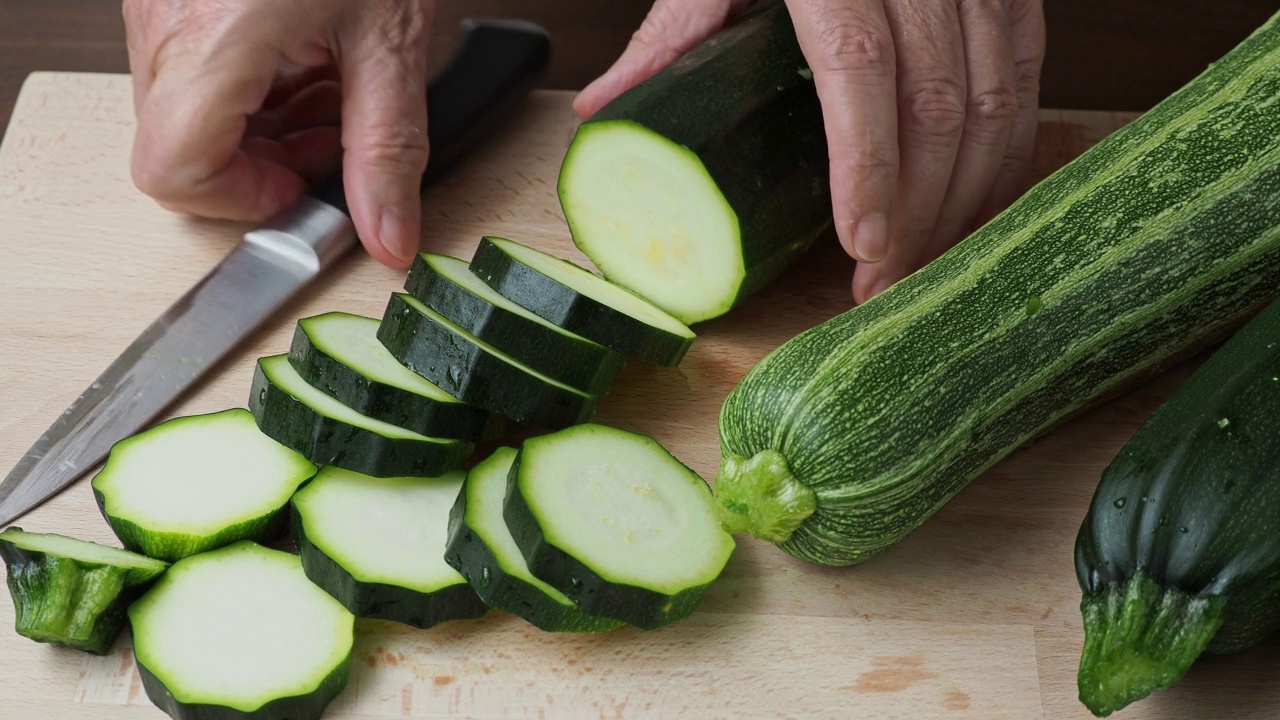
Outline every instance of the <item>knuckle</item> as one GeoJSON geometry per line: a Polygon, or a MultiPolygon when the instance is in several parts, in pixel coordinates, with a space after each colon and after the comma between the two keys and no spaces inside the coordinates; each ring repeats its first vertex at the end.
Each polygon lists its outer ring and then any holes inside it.
{"type": "Polygon", "coordinates": [[[891,177],[897,170],[896,154],[884,148],[875,147],[854,148],[846,152],[843,158],[832,158],[833,162],[837,162],[845,167],[847,171],[854,177],[866,180],[872,180],[891,177]]]}
{"type": "Polygon", "coordinates": [[[394,171],[421,172],[426,167],[429,151],[425,128],[414,124],[404,123],[389,123],[366,128],[364,141],[359,145],[359,153],[364,162],[394,171]]]}
{"type": "Polygon", "coordinates": [[[960,83],[950,78],[939,77],[917,83],[907,91],[902,102],[903,123],[906,129],[917,135],[930,138],[949,139],[960,134],[966,119],[966,104],[965,91],[960,83]]]}
{"type": "Polygon", "coordinates": [[[967,116],[972,124],[980,128],[1001,128],[1011,124],[1019,111],[1017,95],[1012,86],[1000,86],[993,89],[977,93],[969,101],[966,111],[967,116]]]}
{"type": "Polygon", "coordinates": [[[852,10],[843,9],[838,11],[831,11],[821,24],[822,29],[816,34],[817,49],[828,72],[845,73],[867,73],[887,75],[893,71],[893,50],[892,41],[886,33],[873,29],[852,10]]]}

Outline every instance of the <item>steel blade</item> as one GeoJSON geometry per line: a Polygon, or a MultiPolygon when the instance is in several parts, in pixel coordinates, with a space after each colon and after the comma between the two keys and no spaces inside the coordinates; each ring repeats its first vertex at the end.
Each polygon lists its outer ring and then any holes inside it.
{"type": "Polygon", "coordinates": [[[211,272],[160,316],[113,362],[45,432],[0,484],[0,527],[10,523],[98,465],[116,442],[140,431],[296,293],[356,241],[348,216],[317,200],[306,198],[261,229],[249,233],[211,272]]]}

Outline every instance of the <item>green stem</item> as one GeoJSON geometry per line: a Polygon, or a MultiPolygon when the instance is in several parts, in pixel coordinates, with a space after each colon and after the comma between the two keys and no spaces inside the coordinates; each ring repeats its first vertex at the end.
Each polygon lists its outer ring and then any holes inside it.
{"type": "Polygon", "coordinates": [[[721,522],[727,532],[749,534],[755,537],[777,543],[785,541],[816,510],[817,502],[815,493],[792,474],[785,457],[778,451],[770,449],[760,452],[748,460],[734,454],[724,457],[714,487],[721,522]]]}
{"type": "Polygon", "coordinates": [[[1157,690],[1166,688],[1179,680],[1203,651],[1222,623],[1227,602],[1225,596],[1196,596],[1162,586],[1140,569],[1127,582],[1084,597],[1081,605],[1085,635],[1078,676],[1079,699],[1098,717],[1105,716],[1157,690]]]}

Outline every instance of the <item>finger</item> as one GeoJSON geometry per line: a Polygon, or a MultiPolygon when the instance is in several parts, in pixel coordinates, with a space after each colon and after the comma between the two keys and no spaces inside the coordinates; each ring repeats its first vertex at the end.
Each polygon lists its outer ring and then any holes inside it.
{"type": "Polygon", "coordinates": [[[581,118],[586,119],[623,92],[646,79],[723,27],[733,15],[749,4],[750,0],[657,0],[619,59],[600,77],[587,86],[574,100],[573,107],[581,118]]]}
{"type": "Polygon", "coordinates": [[[338,62],[343,77],[342,136],[345,186],[351,214],[362,243],[378,261],[395,266],[407,266],[420,247],[420,181],[428,160],[427,115],[425,87],[427,45],[432,9],[430,2],[383,2],[352,6],[359,14],[343,25],[337,40],[342,52],[338,62]]]}
{"type": "Polygon", "coordinates": [[[279,57],[265,45],[250,41],[212,54],[206,49],[183,48],[159,59],[151,86],[140,106],[132,160],[132,172],[135,185],[166,207],[208,217],[262,220],[283,208],[306,190],[302,178],[287,167],[246,153],[241,147],[247,117],[258,108],[270,85],[279,57]],[[222,58],[217,62],[208,62],[210,54],[222,58]]]}
{"type": "Polygon", "coordinates": [[[830,161],[831,191],[836,232],[846,252],[860,261],[874,262],[883,258],[887,250],[898,176],[898,113],[896,99],[896,66],[890,26],[879,0],[788,0],[788,4],[801,48],[810,65],[821,104],[830,161]]]}
{"type": "Polygon", "coordinates": [[[1015,87],[1013,43],[1006,10],[1001,0],[961,0],[958,6],[960,25],[964,40],[968,93],[964,131],[938,224],[918,262],[923,265],[940,255],[961,239],[990,193],[1001,166],[1018,111],[1018,105],[1015,87]]]}
{"type": "Polygon", "coordinates": [[[313,85],[324,82],[339,82],[340,76],[337,67],[331,63],[313,67],[287,67],[280,71],[263,103],[263,108],[268,109],[278,107],[313,85]]]}
{"type": "Polygon", "coordinates": [[[336,166],[341,156],[340,130],[335,127],[324,126],[309,128],[277,138],[247,138],[242,144],[243,151],[257,159],[285,166],[299,175],[309,184],[319,181],[336,166]]]}
{"type": "Polygon", "coordinates": [[[306,87],[287,100],[281,102],[273,109],[265,109],[249,117],[245,135],[251,137],[277,137],[313,127],[326,126],[337,127],[341,122],[342,86],[336,81],[321,81],[306,87]]]}
{"type": "Polygon", "coordinates": [[[977,224],[984,223],[1019,197],[1025,190],[1028,184],[1038,122],[1040,77],[1045,51],[1045,25],[1041,0],[1005,0],[1009,8],[1009,19],[1014,58],[1014,79],[1017,102],[1017,112],[1001,166],[989,196],[978,214],[977,224]]]}

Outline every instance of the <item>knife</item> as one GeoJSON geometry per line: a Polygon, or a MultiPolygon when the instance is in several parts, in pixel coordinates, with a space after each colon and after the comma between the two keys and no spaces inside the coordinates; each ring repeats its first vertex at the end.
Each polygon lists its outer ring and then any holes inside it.
{"type": "MultiPolygon", "coordinates": [[[[34,444],[0,484],[0,527],[12,522],[100,464],[115,443],[143,429],[286,302],[358,243],[347,208],[340,167],[291,207],[244,236],[241,242],[208,274],[156,320],[89,386],[34,444]]],[[[445,69],[428,87],[428,138],[432,154],[422,180],[424,187],[455,164],[511,115],[548,63],[551,43],[544,29],[520,21],[467,21],[459,48],[445,69]]]]}

